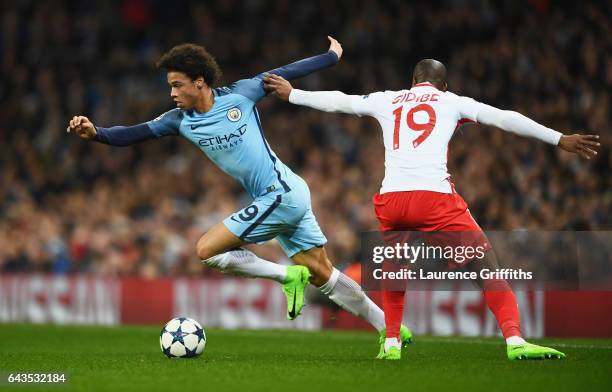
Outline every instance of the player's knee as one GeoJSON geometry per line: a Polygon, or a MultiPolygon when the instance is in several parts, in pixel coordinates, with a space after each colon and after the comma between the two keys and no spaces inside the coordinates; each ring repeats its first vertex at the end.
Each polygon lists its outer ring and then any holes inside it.
{"type": "Polygon", "coordinates": [[[204,237],[201,237],[198,241],[196,245],[196,249],[197,255],[200,260],[205,261],[216,255],[213,249],[210,245],[209,246],[207,239],[206,241],[204,237]]]}

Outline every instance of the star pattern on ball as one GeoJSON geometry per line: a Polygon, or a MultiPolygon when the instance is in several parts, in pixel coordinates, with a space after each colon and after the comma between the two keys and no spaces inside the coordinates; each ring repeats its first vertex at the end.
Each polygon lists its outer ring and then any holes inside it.
{"type": "Polygon", "coordinates": [[[194,358],[199,356],[206,340],[205,330],[193,319],[186,317],[178,317],[169,321],[160,332],[160,344],[163,354],[170,358],[194,358]],[[172,353],[172,351],[179,353],[178,355],[172,353]],[[195,336],[195,339],[189,336],[195,336]],[[190,347],[186,346],[188,342],[190,347]],[[200,346],[200,352],[197,351],[200,346]],[[176,327],[178,328],[172,331],[176,327]]]}
{"type": "Polygon", "coordinates": [[[170,346],[168,347],[164,347],[163,349],[163,353],[168,357],[174,357],[174,356],[170,351],[170,346]]]}
{"type": "Polygon", "coordinates": [[[177,330],[177,331],[171,333],[173,337],[173,340],[171,344],[176,343],[174,342],[179,342],[182,344],[184,344],[183,335],[184,335],[180,326],[179,327],[177,330]]]}
{"type": "Polygon", "coordinates": [[[184,356],[189,357],[193,357],[197,356],[196,350],[197,352],[197,346],[192,350],[188,349],[185,345],[186,355],[184,356]]]}
{"type": "Polygon", "coordinates": [[[204,332],[203,329],[198,328],[198,329],[193,333],[199,337],[198,342],[201,340],[205,340],[204,332]]]}

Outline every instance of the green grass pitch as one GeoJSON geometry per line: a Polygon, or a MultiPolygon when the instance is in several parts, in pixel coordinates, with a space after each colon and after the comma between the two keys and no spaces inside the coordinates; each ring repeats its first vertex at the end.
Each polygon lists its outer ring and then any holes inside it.
{"type": "Polygon", "coordinates": [[[207,330],[207,344],[203,355],[195,359],[167,359],[160,351],[158,341],[160,327],[101,327],[0,324],[0,372],[42,372],[61,371],[69,373],[68,385],[47,387],[41,386],[0,386],[1,390],[66,391],[307,391],[458,391],[579,391],[612,390],[612,340],[548,339],[539,343],[555,346],[568,355],[567,360],[541,361],[508,361],[502,339],[416,336],[414,343],[404,350],[402,360],[397,362],[374,360],[378,347],[375,333],[331,331],[316,332],[278,331],[207,330]]]}

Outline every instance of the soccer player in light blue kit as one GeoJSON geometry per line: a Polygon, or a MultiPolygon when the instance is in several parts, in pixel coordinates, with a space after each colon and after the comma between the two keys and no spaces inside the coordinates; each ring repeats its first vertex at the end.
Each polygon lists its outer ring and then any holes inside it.
{"type": "MultiPolygon", "coordinates": [[[[277,158],[265,139],[255,104],[267,95],[263,85],[263,77],[269,73],[282,76],[287,79],[295,79],[336,64],[341,57],[342,49],[337,41],[330,37],[330,51],[234,83],[226,87],[213,87],[220,74],[220,70],[215,60],[203,47],[192,44],[178,45],[162,56],[157,66],[166,70],[172,98],[178,107],[148,122],[129,127],[119,126],[108,128],[96,127],[84,116],[74,116],[67,130],[76,132],[81,138],[118,146],[123,146],[150,139],[173,135],[183,136],[193,143],[222,170],[240,182],[253,199],[250,205],[231,215],[204,234],[197,243],[197,254],[204,263],[223,272],[242,276],[272,279],[282,284],[288,303],[288,318],[293,319],[299,315],[304,303],[304,290],[309,280],[331,299],[345,309],[364,318],[384,336],[385,321],[383,311],[368,298],[357,283],[333,267],[324,250],[326,240],[311,210],[310,194],[307,184],[277,158]],[[267,261],[240,247],[250,243],[261,243],[276,238],[285,252],[297,265],[288,267],[267,261]]],[[[403,326],[403,341],[408,342],[411,336],[410,331],[403,326]]]]}

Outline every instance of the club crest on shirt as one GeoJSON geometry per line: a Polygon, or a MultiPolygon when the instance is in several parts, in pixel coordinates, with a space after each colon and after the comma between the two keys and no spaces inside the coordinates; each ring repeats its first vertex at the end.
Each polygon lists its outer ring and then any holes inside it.
{"type": "Polygon", "coordinates": [[[237,108],[235,107],[228,110],[227,115],[227,117],[230,121],[235,122],[239,121],[241,117],[241,111],[237,108]]]}

